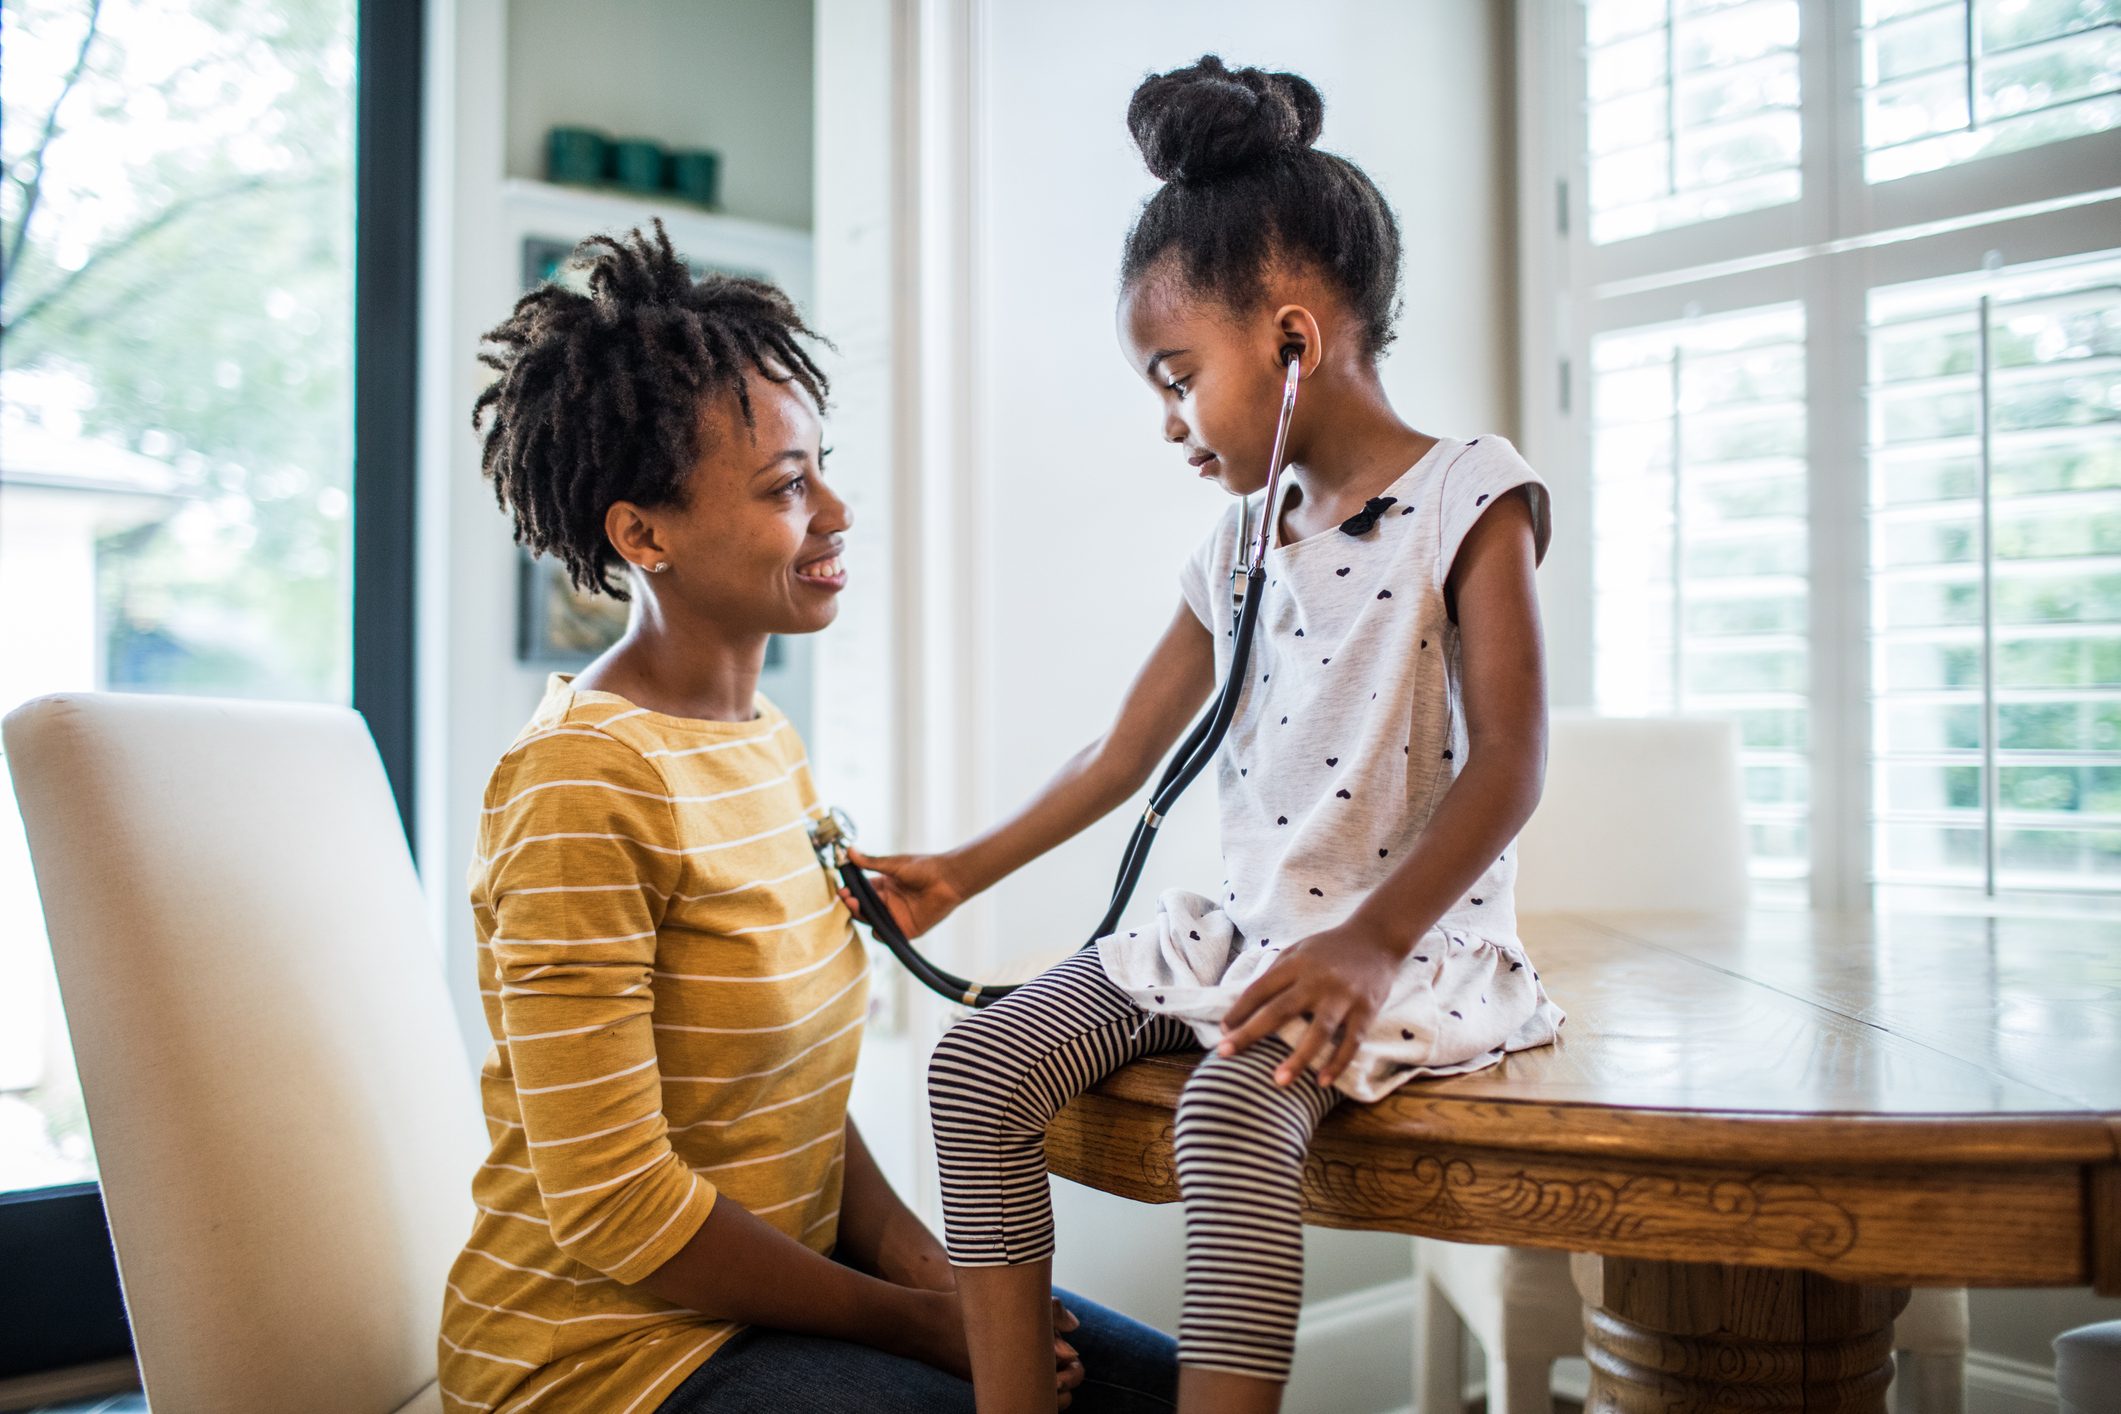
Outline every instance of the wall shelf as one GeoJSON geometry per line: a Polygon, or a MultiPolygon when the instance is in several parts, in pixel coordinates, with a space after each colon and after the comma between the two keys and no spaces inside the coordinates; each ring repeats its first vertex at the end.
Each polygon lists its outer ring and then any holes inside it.
{"type": "Polygon", "coordinates": [[[629,192],[623,189],[569,186],[522,178],[508,178],[501,185],[507,225],[519,253],[524,240],[535,238],[569,244],[598,232],[623,233],[660,215],[675,247],[690,261],[737,273],[754,274],[780,284],[803,309],[809,310],[813,284],[810,232],[737,217],[699,207],[673,195],[629,192]]]}

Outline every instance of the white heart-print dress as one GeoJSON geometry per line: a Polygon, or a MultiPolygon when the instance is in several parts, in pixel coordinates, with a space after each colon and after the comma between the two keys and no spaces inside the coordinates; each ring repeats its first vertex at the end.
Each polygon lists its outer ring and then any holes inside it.
{"type": "MultiPolygon", "coordinates": [[[[1407,854],[1466,759],[1459,637],[1445,609],[1444,579],[1470,527],[1502,496],[1521,487],[1533,506],[1536,555],[1543,557],[1550,537],[1546,485],[1505,439],[1485,434],[1468,442],[1443,439],[1349,524],[1268,549],[1263,602],[1243,696],[1216,763],[1225,882],[1216,897],[1183,890],[1164,892],[1154,917],[1131,920],[1097,944],[1105,973],[1146,1011],[1180,1016],[1212,1047],[1231,1004],[1287,947],[1343,921],[1407,854]]],[[[1563,1020],[1516,935],[1512,845],[1413,947],[1380,1014],[1334,1087],[1361,1102],[1378,1099],[1409,1079],[1476,1071],[1511,1051],[1551,1043],[1563,1020]]],[[[1231,579],[1238,508],[1234,503],[1181,570],[1184,599],[1216,638],[1218,677],[1227,672],[1235,636],[1231,579]]]]}

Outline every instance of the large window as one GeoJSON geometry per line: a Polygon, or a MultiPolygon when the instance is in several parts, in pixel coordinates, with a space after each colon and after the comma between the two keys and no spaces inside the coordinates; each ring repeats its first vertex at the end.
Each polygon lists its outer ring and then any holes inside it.
{"type": "Polygon", "coordinates": [[[2101,892],[2121,887],[2121,423],[2121,260],[2103,258],[1873,290],[1868,331],[1875,875],[1881,883],[1977,890],[1985,894],[2101,892]]]}
{"type": "Polygon", "coordinates": [[[1794,200],[1800,192],[1798,0],[1601,0],[1589,10],[1587,134],[1592,238],[1600,243],[1794,200]]]}
{"type": "Polygon", "coordinates": [[[1589,564],[1586,681],[1602,711],[1715,713],[1739,720],[1757,896],[1853,908],[1890,896],[1974,907],[2110,908],[2121,887],[2121,237],[2121,0],[1586,0],[1526,12],[1567,22],[1528,25],[1528,105],[1529,157],[1551,163],[1560,210],[1527,210],[1535,311],[1545,281],[1555,318],[1530,326],[1528,433],[1545,456],[1582,469],[1590,503],[1575,536],[1589,564]]]}
{"type": "MultiPolygon", "coordinates": [[[[7,707],[38,693],[79,688],[350,701],[350,523],[352,472],[352,5],[345,0],[301,4],[56,3],[8,5],[5,336],[0,355],[0,689],[7,707]]],[[[90,1178],[94,1167],[48,989],[40,917],[17,825],[10,825],[0,993],[32,1013],[1,1029],[14,1051],[0,1084],[0,1116],[16,1142],[0,1148],[0,1186],[90,1178]],[[22,1106],[46,1119],[41,1143],[22,1106]]]]}
{"type": "MultiPolygon", "coordinates": [[[[0,71],[0,240],[0,712],[40,693],[75,690],[178,693],[370,704],[378,680],[403,684],[412,658],[405,636],[357,632],[355,511],[403,501],[411,470],[386,442],[364,442],[362,486],[354,481],[356,426],[409,425],[410,410],[357,395],[355,330],[410,330],[412,282],[357,301],[356,147],[359,22],[374,22],[351,0],[5,0],[6,64],[0,71]]],[[[95,1161],[20,821],[0,761],[0,1201],[29,1192],[94,1201],[95,1161]]],[[[402,518],[380,513],[361,526],[366,561],[379,571],[362,593],[406,598],[411,561],[402,518]]],[[[409,215],[417,170],[409,163],[384,178],[385,201],[360,215],[360,242],[373,248],[385,221],[409,215]]],[[[8,1244],[78,1228],[71,1218],[36,1218],[19,1198],[7,1202],[8,1244]]],[[[70,1274],[108,1264],[107,1249],[53,1258],[70,1274]]],[[[0,1335],[0,1375],[22,1368],[14,1340],[0,1335]]],[[[417,5],[397,5],[396,22],[417,24],[417,5]]],[[[400,743],[380,742],[401,777],[400,743]]]]}
{"type": "Polygon", "coordinates": [[[1867,0],[1861,34],[1864,167],[1870,181],[1888,180],[1984,156],[2000,154],[2121,126],[2121,0],[1867,0]]]}
{"type": "Polygon", "coordinates": [[[1756,887],[1789,893],[1808,873],[1808,620],[1804,322],[1801,308],[1784,307],[1604,335],[1593,344],[1595,639],[1596,698],[1609,713],[1711,712],[1739,721],[1756,887]]]}

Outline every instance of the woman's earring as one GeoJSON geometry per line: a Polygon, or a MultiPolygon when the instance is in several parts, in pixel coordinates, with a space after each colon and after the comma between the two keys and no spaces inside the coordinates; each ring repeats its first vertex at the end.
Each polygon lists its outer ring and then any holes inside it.
{"type": "Polygon", "coordinates": [[[659,574],[668,570],[670,566],[667,561],[658,561],[650,568],[650,572],[659,574]]]}

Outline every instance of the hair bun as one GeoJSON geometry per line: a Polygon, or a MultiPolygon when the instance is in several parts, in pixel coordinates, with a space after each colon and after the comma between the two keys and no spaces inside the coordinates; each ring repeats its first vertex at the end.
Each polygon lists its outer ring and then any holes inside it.
{"type": "Polygon", "coordinates": [[[1317,90],[1299,75],[1246,68],[1231,70],[1210,53],[1191,66],[1148,77],[1135,90],[1127,111],[1127,124],[1151,173],[1162,181],[1190,184],[1209,181],[1311,146],[1320,134],[1324,104],[1317,90]]]}

